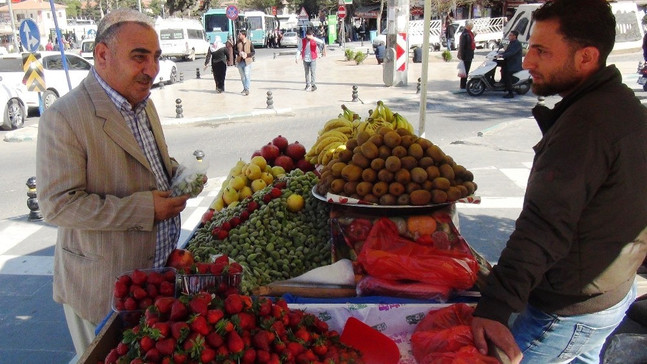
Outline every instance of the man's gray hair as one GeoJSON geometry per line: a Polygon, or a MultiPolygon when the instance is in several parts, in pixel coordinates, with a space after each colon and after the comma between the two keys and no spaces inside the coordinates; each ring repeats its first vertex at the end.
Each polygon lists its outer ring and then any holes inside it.
{"type": "Polygon", "coordinates": [[[128,23],[136,23],[146,27],[153,29],[155,24],[152,18],[136,10],[125,8],[120,8],[111,11],[111,12],[101,19],[97,27],[97,31],[95,39],[95,44],[102,42],[107,44],[113,40],[120,27],[128,23]]]}
{"type": "Polygon", "coordinates": [[[467,22],[466,20],[465,27],[471,26],[472,28],[473,26],[473,21],[469,20],[467,22]]]}

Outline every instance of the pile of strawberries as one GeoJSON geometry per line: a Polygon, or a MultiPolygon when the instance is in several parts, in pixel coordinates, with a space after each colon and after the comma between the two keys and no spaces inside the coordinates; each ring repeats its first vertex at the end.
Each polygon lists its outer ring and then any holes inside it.
{"type": "Polygon", "coordinates": [[[286,302],[280,298],[275,302],[266,297],[253,297],[237,294],[231,294],[224,298],[204,292],[188,296],[158,298],[152,306],[148,307],[139,324],[125,331],[122,340],[105,358],[104,364],[119,363],[221,363],[225,364],[280,363],[362,363],[361,354],[355,349],[342,344],[338,332],[329,329],[327,323],[315,316],[302,311],[289,309],[286,302]]]}
{"type": "Polygon", "coordinates": [[[116,281],[114,287],[114,293],[113,308],[118,311],[129,311],[144,310],[153,304],[154,300],[159,296],[174,297],[175,293],[176,271],[171,268],[166,268],[161,270],[137,270],[121,275],[116,281]]]}

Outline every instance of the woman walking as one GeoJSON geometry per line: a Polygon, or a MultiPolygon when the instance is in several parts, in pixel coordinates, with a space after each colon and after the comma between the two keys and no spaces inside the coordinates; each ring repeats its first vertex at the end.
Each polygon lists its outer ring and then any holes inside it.
{"type": "Polygon", "coordinates": [[[210,60],[211,60],[212,71],[216,86],[216,93],[222,93],[225,89],[225,81],[228,59],[228,54],[227,49],[218,36],[216,36],[214,43],[210,47],[206,55],[204,68],[206,69],[210,60]]]}

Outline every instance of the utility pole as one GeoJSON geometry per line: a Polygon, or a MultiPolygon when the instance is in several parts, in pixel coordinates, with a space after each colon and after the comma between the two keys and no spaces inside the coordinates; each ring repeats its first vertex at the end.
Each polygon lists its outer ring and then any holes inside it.
{"type": "Polygon", "coordinates": [[[407,79],[409,54],[408,35],[409,14],[410,14],[409,0],[388,0],[387,7],[387,48],[386,52],[383,73],[383,78],[386,86],[406,86],[408,82],[407,79]]]}
{"type": "Polygon", "coordinates": [[[14,48],[14,51],[18,53],[20,52],[19,46],[17,41],[15,19],[12,8],[12,2],[11,0],[7,0],[8,7],[11,20],[12,30],[12,36],[14,48]]]}

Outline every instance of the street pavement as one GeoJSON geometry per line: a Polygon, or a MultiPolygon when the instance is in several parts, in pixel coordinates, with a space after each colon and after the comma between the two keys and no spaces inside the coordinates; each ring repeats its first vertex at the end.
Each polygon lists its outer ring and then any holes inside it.
{"type": "MultiPolygon", "coordinates": [[[[328,56],[317,60],[317,91],[306,93],[303,70],[300,64],[295,66],[294,49],[276,49],[273,59],[253,63],[250,96],[240,95],[242,88],[237,68],[228,67],[225,93],[217,94],[211,73],[200,68],[200,79],[195,73],[183,75],[182,82],[153,89],[151,98],[157,106],[163,125],[202,123],[226,123],[273,116],[288,117],[321,108],[332,108],[338,112],[340,103],[355,109],[367,109],[381,99],[395,110],[415,111],[421,107],[417,81],[422,72],[421,64],[409,62],[408,85],[400,87],[385,87],[382,78],[382,69],[372,54],[360,65],[344,60],[344,50],[337,46],[329,48],[328,56]]],[[[508,109],[524,105],[529,110],[538,100],[532,93],[509,100],[501,99],[501,93],[488,93],[476,99],[458,91],[457,61],[443,62],[439,52],[432,52],[429,59],[427,96],[428,116],[438,109],[447,114],[467,109],[477,114],[487,110],[489,115],[499,115],[501,122],[474,135],[446,146],[447,152],[475,173],[506,187],[511,192],[506,196],[497,194],[497,188],[479,184],[479,194],[484,198],[480,205],[458,207],[462,229],[473,231],[466,239],[491,262],[496,262],[504,241],[493,249],[487,231],[501,230],[510,231],[521,207],[522,197],[532,160],[531,147],[541,138],[535,123],[530,117],[506,117],[508,109]],[[505,210],[510,219],[483,218],[491,211],[505,210]],[[492,152],[490,160],[483,162],[483,158],[489,158],[476,149],[485,146],[492,152]],[[514,161],[507,164],[510,155],[515,155],[514,161]]],[[[74,363],[74,350],[67,328],[61,306],[52,300],[52,270],[56,228],[44,222],[29,221],[27,214],[0,221],[0,347],[0,364],[19,363],[74,363]]],[[[191,200],[182,215],[183,227],[180,245],[186,241],[219,190],[225,176],[213,176],[201,195],[191,200]]],[[[637,52],[617,55],[613,59],[622,72],[626,83],[636,90],[638,97],[646,98],[636,83],[635,66],[642,56],[637,52]]],[[[38,129],[36,125],[5,134],[5,141],[34,140],[38,129]]],[[[370,51],[370,43],[348,43],[347,48],[370,51]]],[[[423,130],[414,122],[418,134],[433,135],[428,123],[423,130]]],[[[473,68],[477,67],[483,59],[482,54],[473,61],[473,68]]],[[[546,102],[555,102],[554,97],[546,102]]]]}

